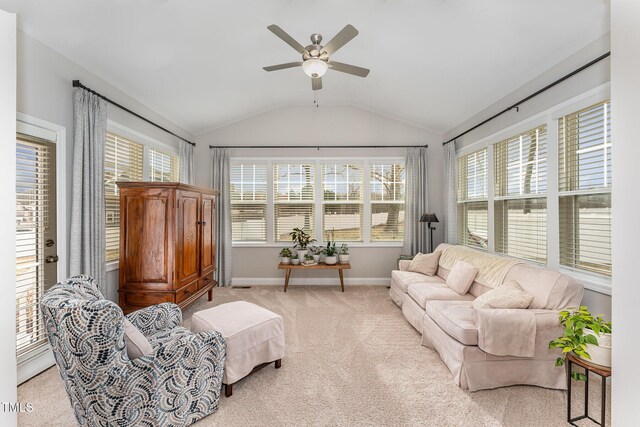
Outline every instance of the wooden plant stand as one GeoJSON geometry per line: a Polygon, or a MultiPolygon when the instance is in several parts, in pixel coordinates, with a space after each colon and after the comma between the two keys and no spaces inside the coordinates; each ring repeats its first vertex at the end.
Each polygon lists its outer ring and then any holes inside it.
{"type": "Polygon", "coordinates": [[[292,269],[293,270],[338,270],[342,292],[344,292],[344,279],[343,270],[347,269],[351,269],[350,263],[345,263],[343,264],[339,263],[332,265],[328,265],[324,263],[319,263],[314,265],[308,266],[301,265],[283,264],[281,263],[278,265],[278,269],[286,270],[285,277],[284,288],[284,292],[288,291],[287,290],[292,269]]]}

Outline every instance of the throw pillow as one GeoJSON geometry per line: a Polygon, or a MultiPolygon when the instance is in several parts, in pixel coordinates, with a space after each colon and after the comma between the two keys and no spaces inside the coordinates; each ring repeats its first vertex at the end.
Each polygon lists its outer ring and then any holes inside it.
{"type": "Polygon", "coordinates": [[[458,294],[463,295],[468,292],[479,270],[476,266],[464,261],[457,261],[452,268],[445,283],[458,294]]]}
{"type": "Polygon", "coordinates": [[[124,319],[125,331],[125,342],[128,355],[130,359],[135,359],[145,355],[153,354],[153,349],[150,343],[145,336],[141,333],[139,329],[134,325],[125,317],[124,319]]]}
{"type": "Polygon", "coordinates": [[[419,253],[415,255],[408,267],[408,271],[416,272],[430,276],[432,276],[437,272],[439,259],[442,252],[438,251],[430,254],[425,254],[419,253]]]}
{"type": "Polygon", "coordinates": [[[481,295],[473,301],[473,307],[477,309],[527,309],[535,297],[525,292],[515,280],[509,280],[500,286],[481,295]]]}

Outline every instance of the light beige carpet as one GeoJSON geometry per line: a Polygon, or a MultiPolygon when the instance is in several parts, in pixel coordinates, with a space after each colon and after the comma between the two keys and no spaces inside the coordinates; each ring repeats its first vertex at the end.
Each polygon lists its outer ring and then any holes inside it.
{"type": "MultiPolygon", "coordinates": [[[[237,300],[245,300],[258,304],[282,315],[285,322],[287,353],[280,370],[267,367],[236,384],[232,398],[221,397],[218,411],[195,425],[200,426],[301,426],[305,425],[388,426],[566,426],[566,393],[537,387],[517,386],[472,393],[463,391],[453,384],[448,370],[434,351],[420,345],[420,336],[404,319],[400,310],[388,297],[388,289],[381,286],[354,286],[341,293],[338,287],[320,286],[292,287],[284,294],[281,287],[260,286],[249,289],[220,288],[215,290],[214,303],[203,298],[183,313],[187,327],[192,313],[212,305],[237,300]]],[[[73,426],[75,421],[58,372],[55,366],[19,387],[19,401],[34,403],[34,412],[20,415],[19,424],[25,426],[73,426]]],[[[590,406],[592,414],[599,417],[599,383],[593,379],[590,406]]],[[[574,388],[574,411],[581,407],[582,389],[580,385],[574,388]]]]}

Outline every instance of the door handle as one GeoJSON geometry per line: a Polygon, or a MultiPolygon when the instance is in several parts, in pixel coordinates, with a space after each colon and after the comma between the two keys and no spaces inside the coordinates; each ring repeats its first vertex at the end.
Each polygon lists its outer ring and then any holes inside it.
{"type": "Polygon", "coordinates": [[[45,258],[45,263],[54,263],[58,262],[59,258],[57,255],[50,255],[45,258]]]}

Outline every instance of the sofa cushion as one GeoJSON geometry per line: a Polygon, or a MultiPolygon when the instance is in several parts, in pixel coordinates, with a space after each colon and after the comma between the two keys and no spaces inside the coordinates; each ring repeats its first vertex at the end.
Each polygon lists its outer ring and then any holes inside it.
{"type": "Polygon", "coordinates": [[[416,303],[425,310],[426,303],[431,300],[463,301],[470,301],[475,298],[470,294],[460,295],[457,293],[443,282],[441,283],[416,283],[409,285],[407,292],[416,303]]]}
{"type": "Polygon", "coordinates": [[[436,252],[432,253],[424,254],[420,253],[416,254],[412,260],[407,270],[410,271],[425,274],[423,275],[433,276],[438,269],[438,263],[441,253],[442,252],[436,252]]]}
{"type": "Polygon", "coordinates": [[[478,268],[472,264],[464,261],[457,261],[454,265],[449,274],[446,281],[447,285],[460,295],[466,294],[471,286],[478,272],[478,268]]]}
{"type": "Polygon", "coordinates": [[[467,345],[472,345],[474,346],[478,344],[478,332],[473,317],[473,309],[471,301],[435,301],[428,301],[426,305],[426,313],[441,329],[461,343],[467,345]]]}
{"type": "Polygon", "coordinates": [[[142,334],[138,328],[134,325],[125,317],[124,320],[124,335],[127,353],[130,359],[135,359],[145,355],[153,354],[153,347],[147,338],[142,334]]]}
{"type": "Polygon", "coordinates": [[[534,297],[529,308],[552,309],[563,309],[567,307],[576,306],[580,305],[583,294],[583,286],[573,278],[558,271],[548,269],[528,264],[520,264],[512,267],[505,278],[505,283],[509,280],[515,280],[525,292],[529,293],[534,297]]]}
{"type": "Polygon", "coordinates": [[[407,293],[407,289],[410,284],[423,282],[424,283],[444,283],[444,280],[437,276],[427,276],[423,274],[408,271],[394,270],[392,273],[392,281],[402,292],[407,293]]]}
{"type": "Polygon", "coordinates": [[[473,302],[473,307],[477,309],[525,309],[529,307],[534,296],[524,291],[515,280],[507,280],[504,284],[481,295],[473,302]]]}

